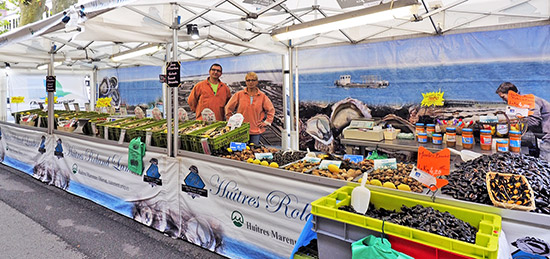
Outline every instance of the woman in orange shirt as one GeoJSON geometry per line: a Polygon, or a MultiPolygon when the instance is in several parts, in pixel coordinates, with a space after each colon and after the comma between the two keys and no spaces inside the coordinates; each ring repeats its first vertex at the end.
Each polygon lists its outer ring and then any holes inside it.
{"type": "Polygon", "coordinates": [[[248,72],[245,77],[246,83],[246,88],[234,94],[225,107],[225,111],[226,119],[229,119],[234,113],[241,113],[244,118],[244,122],[250,123],[250,143],[259,144],[260,135],[265,131],[267,126],[273,122],[275,111],[273,104],[267,96],[263,92],[258,89],[258,78],[257,74],[253,72],[248,72]]]}

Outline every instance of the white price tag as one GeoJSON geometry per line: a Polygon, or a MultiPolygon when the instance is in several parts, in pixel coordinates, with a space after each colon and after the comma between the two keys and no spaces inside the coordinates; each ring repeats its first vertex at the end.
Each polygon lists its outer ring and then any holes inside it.
{"type": "Polygon", "coordinates": [[[151,142],[152,132],[148,131],[147,133],[146,131],[146,138],[145,140],[146,146],[150,146],[151,144],[151,142]]]}
{"type": "Polygon", "coordinates": [[[92,132],[92,136],[96,136],[97,132],[96,123],[91,123],[92,132]]]}
{"type": "Polygon", "coordinates": [[[338,168],[340,167],[341,163],[341,161],[333,160],[322,160],[319,166],[319,169],[328,169],[328,165],[333,164],[337,166],[338,166],[338,168]]]}
{"type": "Polygon", "coordinates": [[[118,144],[122,144],[124,141],[126,130],[127,129],[121,129],[120,137],[118,141],[118,144]]]}
{"type": "Polygon", "coordinates": [[[108,131],[108,127],[106,126],[104,126],[104,139],[107,140],[108,140],[108,133],[109,135],[108,131]]]}
{"type": "Polygon", "coordinates": [[[255,153],[254,155],[256,159],[262,160],[267,159],[273,159],[273,154],[271,153],[255,153]]]}
{"type": "Polygon", "coordinates": [[[216,120],[215,114],[214,113],[211,109],[207,108],[205,108],[201,113],[201,115],[204,121],[209,122],[215,122],[216,120]]]}
{"type": "Polygon", "coordinates": [[[391,158],[389,159],[375,159],[374,162],[374,169],[397,169],[397,167],[396,158],[391,158]]]}
{"type": "Polygon", "coordinates": [[[230,117],[227,124],[231,129],[232,130],[241,126],[244,119],[243,115],[239,113],[236,114],[230,117]]]}
{"type": "Polygon", "coordinates": [[[529,112],[529,109],[527,108],[520,108],[511,106],[507,106],[506,110],[506,114],[509,116],[518,116],[518,115],[522,117],[527,117],[529,112]]]}
{"type": "Polygon", "coordinates": [[[424,184],[428,186],[432,186],[433,185],[435,186],[437,181],[435,177],[421,170],[416,167],[414,167],[411,172],[409,176],[424,184]]]}
{"type": "Polygon", "coordinates": [[[301,160],[307,162],[312,163],[318,163],[322,160],[321,158],[313,157],[306,157],[308,156],[305,157],[301,160]]]}

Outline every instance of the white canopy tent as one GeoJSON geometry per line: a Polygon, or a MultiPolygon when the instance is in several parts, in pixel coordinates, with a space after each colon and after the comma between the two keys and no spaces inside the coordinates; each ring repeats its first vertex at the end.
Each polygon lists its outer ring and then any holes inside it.
{"type": "MultiPolygon", "coordinates": [[[[80,11],[73,8],[68,10],[69,22],[63,23],[64,14],[57,14],[45,20],[28,25],[6,34],[0,38],[0,61],[7,62],[15,69],[33,69],[42,64],[50,63],[53,54],[53,61],[62,63],[55,70],[87,70],[146,65],[163,66],[167,60],[189,61],[267,52],[278,53],[286,56],[283,70],[291,72],[285,76],[285,88],[290,88],[290,101],[294,100],[295,91],[292,87],[293,48],[315,48],[346,44],[353,44],[446,34],[549,24],[550,10],[550,0],[420,0],[417,13],[406,18],[396,19],[308,36],[281,42],[274,40],[270,35],[276,30],[289,26],[344,14],[384,3],[391,3],[392,0],[375,1],[369,0],[358,1],[340,0],[218,0],[214,1],[150,0],[96,0],[84,4],[85,17],[80,17],[80,11]],[[170,51],[159,50],[153,53],[117,62],[110,59],[113,55],[152,44],[167,45],[177,41],[177,58],[168,58],[170,51]],[[196,24],[200,35],[199,39],[192,39],[185,27],[189,24],[196,24]],[[174,14],[179,15],[179,23],[173,26],[174,14]],[[173,37],[174,29],[178,30],[177,38],[173,37]]],[[[291,116],[295,115],[297,106],[290,103],[291,116]]],[[[290,131],[296,133],[296,125],[290,125],[290,131]]],[[[297,143],[296,135],[291,143],[297,143]]]]}
{"type": "MultiPolygon", "coordinates": [[[[97,0],[85,4],[86,20],[78,19],[78,11],[69,9],[69,15],[73,20],[65,24],[61,13],[3,35],[0,39],[0,61],[7,62],[14,68],[34,68],[38,65],[49,62],[50,41],[57,45],[55,60],[63,63],[58,69],[82,69],[119,67],[141,65],[162,65],[166,59],[163,51],[117,63],[110,60],[110,55],[150,43],[171,43],[172,37],[173,7],[180,18],[178,38],[179,60],[184,61],[206,59],[262,52],[288,53],[289,41],[281,42],[273,40],[270,34],[274,30],[288,26],[348,12],[378,4],[382,1],[310,0],[274,0],[270,1],[250,0],[189,1],[161,0],[129,0],[125,1],[97,0]],[[197,24],[200,38],[194,41],[186,32],[186,24],[197,24]],[[352,2],[366,2],[362,5],[342,9],[341,5],[348,5],[352,2]]],[[[339,44],[352,44],[471,31],[498,29],[547,24],[550,16],[550,4],[548,0],[423,0],[417,14],[407,19],[395,19],[291,40],[291,47],[307,48],[339,44]]]]}

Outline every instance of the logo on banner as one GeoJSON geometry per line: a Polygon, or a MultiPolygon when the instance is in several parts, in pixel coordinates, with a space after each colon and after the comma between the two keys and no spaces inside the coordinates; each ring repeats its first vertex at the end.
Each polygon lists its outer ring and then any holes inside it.
{"type": "Polygon", "coordinates": [[[184,184],[182,184],[182,191],[187,192],[193,199],[199,197],[199,196],[208,197],[208,192],[205,188],[204,190],[205,185],[203,179],[199,176],[199,172],[197,167],[193,165],[189,168],[190,172],[189,173],[184,180],[184,184]]]}
{"type": "Polygon", "coordinates": [[[60,139],[58,139],[57,142],[54,152],[54,155],[59,159],[64,157],[63,153],[62,140],[60,139]]]}
{"type": "Polygon", "coordinates": [[[162,179],[160,179],[161,176],[159,172],[158,165],[158,159],[156,158],[151,158],[150,163],[150,165],[145,174],[143,180],[144,182],[148,182],[152,187],[158,186],[156,185],[162,186],[162,179]]]}
{"type": "Polygon", "coordinates": [[[78,170],[78,166],[75,162],[72,167],[72,170],[73,174],[77,174],[78,170]]]}
{"type": "MultiPolygon", "coordinates": [[[[39,146],[38,151],[39,153],[44,154],[46,152],[45,145],[46,137],[44,136],[41,137],[41,142],[39,146]]],[[[1,138],[1,133],[0,135],[0,140],[1,138]]]]}
{"type": "Polygon", "coordinates": [[[238,227],[242,227],[244,223],[244,218],[242,214],[238,211],[233,211],[231,215],[231,219],[234,225],[238,227]]]}

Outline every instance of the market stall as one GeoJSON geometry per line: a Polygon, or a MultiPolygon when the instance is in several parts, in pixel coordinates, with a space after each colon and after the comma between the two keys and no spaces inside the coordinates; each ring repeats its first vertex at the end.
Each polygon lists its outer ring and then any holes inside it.
{"type": "MultiPolygon", "coordinates": [[[[375,101],[388,106],[410,102],[421,103],[420,95],[440,87],[452,97],[464,92],[466,97],[479,94],[439,84],[439,75],[450,73],[433,70],[434,82],[422,81],[408,89],[414,77],[400,78],[401,73],[417,74],[428,69],[424,66],[410,70],[407,62],[454,66],[453,60],[469,63],[469,55],[456,55],[452,47],[472,39],[484,43],[500,37],[494,46],[504,50],[508,41],[532,35],[547,35],[548,31],[547,16],[513,8],[524,4],[543,9],[542,0],[498,5],[496,14],[482,14],[465,11],[459,8],[479,8],[481,4],[463,1],[430,5],[414,21],[393,20],[381,25],[366,25],[360,29],[347,29],[281,43],[273,41],[265,32],[287,25],[288,17],[304,22],[310,19],[309,9],[337,13],[361,9],[365,6],[333,11],[339,6],[334,2],[314,9],[291,1],[253,8],[230,1],[223,1],[207,6],[185,2],[152,4],[148,1],[104,2],[108,7],[90,4],[86,9],[97,8],[102,14],[73,25],[82,28],[78,32],[58,23],[62,30],[48,29],[41,33],[42,49],[48,51],[52,42],[75,51],[57,51],[54,56],[63,56],[63,65],[96,67],[93,71],[98,93],[122,114],[120,102],[141,85],[158,108],[159,101],[170,108],[169,99],[181,106],[194,82],[203,78],[210,64],[217,62],[224,64],[225,79],[238,89],[246,72],[256,70],[266,79],[261,86],[281,94],[278,113],[286,115],[289,108],[293,117],[280,116],[276,128],[284,140],[293,131],[292,141],[317,151],[318,158],[290,164],[304,158],[306,152],[296,156],[283,150],[238,150],[212,136],[204,137],[204,131],[178,133],[192,125],[183,120],[172,129],[176,138],[175,153],[165,150],[170,142],[170,123],[154,119],[103,121],[123,117],[119,114],[50,111],[47,115],[39,111],[15,115],[19,125],[1,123],[3,163],[19,169],[43,181],[93,201],[163,232],[230,257],[273,258],[289,257],[311,215],[313,201],[329,196],[338,189],[351,183],[356,186],[363,173],[369,171],[369,186],[379,197],[388,194],[440,208],[448,206],[470,210],[487,217],[501,216],[502,224],[491,225],[490,234],[485,226],[460,216],[486,235],[497,237],[485,242],[487,252],[467,251],[429,242],[432,234],[397,242],[419,242],[429,247],[476,258],[495,258],[498,253],[520,255],[529,251],[517,242],[548,244],[550,229],[546,205],[548,201],[548,175],[533,176],[523,172],[531,184],[537,206],[534,213],[492,206],[481,173],[466,179],[458,175],[471,175],[466,170],[504,170],[497,160],[511,160],[494,154],[497,150],[484,150],[482,159],[453,168],[449,177],[449,186],[435,196],[427,195],[428,189],[407,176],[412,168],[402,163],[415,164],[419,145],[435,152],[450,146],[449,131],[433,130],[430,141],[441,133],[441,143],[423,144],[412,129],[413,140],[401,140],[395,131],[387,133],[373,126],[387,126],[383,117],[400,109],[385,111],[375,101]],[[376,160],[367,159],[364,147],[413,152],[407,159],[398,159],[395,172],[390,173],[374,170],[376,160]],[[171,54],[175,60],[182,60],[182,88],[172,97],[156,79],[171,54]],[[399,79],[388,83],[380,80],[358,83],[345,76],[333,84],[333,74],[351,73],[354,77],[365,72],[387,73],[383,65],[389,59],[394,61],[384,65],[392,67],[386,78],[399,79]],[[110,60],[122,49],[135,50],[159,43],[163,45],[150,55],[118,63],[110,60]],[[190,34],[178,33],[175,41],[171,25],[175,13],[181,15],[180,28],[197,20],[202,39],[193,42],[190,34]],[[531,24],[511,25],[505,30],[476,34],[480,26],[502,24],[494,15],[526,19],[531,24]],[[352,119],[372,119],[372,126],[354,127],[370,136],[366,139],[346,138],[352,119]],[[137,159],[131,159],[132,140],[139,136],[147,150],[137,159]],[[353,164],[335,153],[342,153],[343,145],[351,146],[349,152],[364,155],[353,164]],[[465,28],[460,33],[439,37],[415,38],[421,35],[446,33],[455,28],[465,28]],[[339,161],[339,167],[319,168],[323,160],[339,161]],[[382,102],[403,92],[404,88],[411,94],[398,96],[398,102],[382,102]],[[244,16],[250,26],[231,24],[244,16]],[[365,65],[366,56],[373,66],[364,71],[356,69],[365,65]],[[170,54],[170,45],[174,41],[181,51],[170,54]],[[367,44],[329,46],[342,41],[367,44]],[[52,135],[44,132],[48,126],[56,129],[52,135]],[[148,88],[145,82],[156,83],[157,89],[148,88]],[[364,53],[374,48],[379,57],[364,53]],[[297,100],[287,106],[287,95],[297,100]],[[302,91],[291,88],[293,79],[302,91]],[[271,17],[282,15],[282,24],[271,17]],[[115,45],[101,46],[110,41],[118,41],[115,45]],[[207,15],[211,10],[224,15],[207,15]],[[123,68],[137,64],[151,66],[123,68]],[[367,89],[354,86],[369,83],[367,89]],[[278,7],[286,12],[274,14],[278,7]],[[425,56],[424,48],[433,56],[425,56]],[[44,123],[45,115],[52,120],[44,123]],[[441,21],[436,27],[432,20],[441,21]],[[363,90],[368,99],[362,99],[363,90]]],[[[545,67],[545,42],[537,41],[532,51],[526,48],[512,50],[518,55],[495,53],[491,58],[508,61],[517,56],[535,60],[534,68],[545,67]]],[[[515,165],[545,172],[549,164],[537,159],[512,155],[515,165]]],[[[442,111],[443,117],[431,116],[436,107],[425,107],[419,113],[429,119],[447,120],[458,109],[442,111]]],[[[450,242],[457,247],[469,247],[453,237],[436,237],[437,242],[450,242]]],[[[493,80],[486,85],[476,84],[488,96],[494,92],[493,80]]],[[[234,129],[231,141],[246,142],[245,134],[234,129]]],[[[319,237],[320,252],[332,247],[322,241],[332,233],[326,232],[319,237]]],[[[333,234],[332,238],[340,239],[338,249],[347,246],[351,239],[333,234]]],[[[474,108],[470,105],[468,113],[492,113],[494,109],[474,108]]],[[[52,63],[50,53],[30,62],[52,63]]],[[[490,49],[461,46],[475,54],[490,49]]],[[[484,124],[497,126],[501,122],[497,116],[496,121],[486,120],[484,124]]],[[[16,43],[18,47],[30,49],[27,43],[16,43]]],[[[455,147],[460,151],[467,148],[462,142],[455,147]]],[[[458,126],[463,130],[473,117],[458,126]]],[[[538,94],[539,86],[527,90],[538,94]]],[[[356,222],[344,220],[345,224],[360,225],[356,222]]],[[[358,217],[359,221],[377,217],[358,217]]],[[[510,139],[510,133],[498,137],[510,139]]],[[[473,151],[483,148],[477,144],[473,151]]],[[[485,7],[495,3],[484,2],[485,7]]]]}

